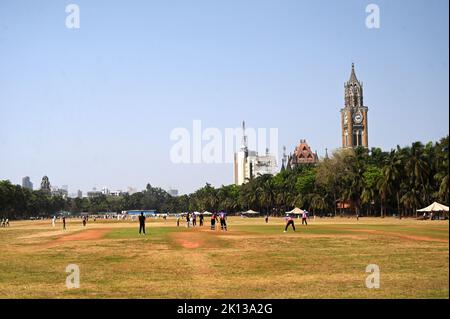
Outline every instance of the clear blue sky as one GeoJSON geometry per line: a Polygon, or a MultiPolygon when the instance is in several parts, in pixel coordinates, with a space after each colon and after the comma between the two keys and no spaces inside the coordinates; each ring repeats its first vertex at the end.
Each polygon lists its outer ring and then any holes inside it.
{"type": "Polygon", "coordinates": [[[2,0],[0,4],[0,178],[21,184],[21,177],[29,175],[37,188],[43,175],[47,174],[54,185],[69,185],[69,192],[90,190],[93,186],[124,190],[130,185],[142,190],[148,181],[155,186],[178,188],[183,193],[190,192],[208,182],[216,186],[233,182],[232,164],[172,164],[168,155],[173,143],[168,136],[175,127],[191,128],[193,119],[202,120],[204,127],[238,127],[244,118],[250,127],[279,128],[279,146],[286,145],[290,152],[302,137],[321,155],[340,146],[340,109],[343,104],[343,84],[348,79],[352,61],[356,66],[357,77],[364,82],[366,104],[369,108],[369,144],[388,150],[398,144],[406,145],[413,141],[435,141],[449,133],[449,99],[448,0],[399,1],[227,0],[108,1],[2,0]],[[81,28],[77,30],[65,28],[65,6],[70,3],[79,4],[81,28]],[[366,29],[366,7],[370,3],[378,4],[381,11],[381,29],[366,29]]]}

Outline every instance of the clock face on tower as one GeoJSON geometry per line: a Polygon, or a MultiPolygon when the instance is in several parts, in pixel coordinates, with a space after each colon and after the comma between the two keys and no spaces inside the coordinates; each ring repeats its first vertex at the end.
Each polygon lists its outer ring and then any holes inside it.
{"type": "Polygon", "coordinates": [[[361,112],[359,112],[355,114],[353,118],[353,119],[356,124],[360,124],[361,123],[363,119],[363,114],[362,116],[361,112]]]}

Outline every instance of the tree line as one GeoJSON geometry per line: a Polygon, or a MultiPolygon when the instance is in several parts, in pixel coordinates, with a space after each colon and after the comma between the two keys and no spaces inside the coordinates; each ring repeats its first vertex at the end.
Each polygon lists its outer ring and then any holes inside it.
{"type": "Polygon", "coordinates": [[[300,207],[318,215],[327,215],[358,214],[362,216],[384,216],[388,215],[413,216],[417,214],[416,210],[437,201],[448,205],[449,182],[448,167],[448,136],[435,143],[431,142],[425,145],[420,142],[415,142],[406,147],[398,147],[388,152],[375,148],[340,149],[317,164],[288,167],[275,175],[264,175],[253,178],[242,185],[226,185],[216,188],[208,184],[191,194],[173,197],[164,190],[147,184],[146,190],[129,195],[115,196],[100,195],[90,198],[64,198],[58,195],[54,196],[43,190],[32,191],[6,181],[0,181],[0,216],[11,218],[28,218],[32,216],[51,216],[60,211],[79,212],[117,212],[134,209],[153,209],[162,213],[176,213],[188,211],[217,211],[222,210],[231,213],[252,209],[265,214],[280,215],[294,207],[300,207]]]}

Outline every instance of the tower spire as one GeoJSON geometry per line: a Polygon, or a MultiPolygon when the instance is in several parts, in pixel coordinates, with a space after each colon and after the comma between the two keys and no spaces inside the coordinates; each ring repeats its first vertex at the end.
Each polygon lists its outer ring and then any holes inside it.
{"type": "Polygon", "coordinates": [[[281,171],[284,171],[286,167],[287,159],[286,150],[286,146],[283,146],[283,151],[282,162],[281,171]]]}
{"type": "Polygon", "coordinates": [[[352,63],[351,75],[350,76],[349,82],[352,83],[358,83],[359,85],[359,82],[356,76],[354,65],[354,63],[352,63]]]}
{"type": "Polygon", "coordinates": [[[242,141],[242,149],[246,149],[245,150],[248,148],[247,141],[247,137],[245,131],[245,121],[243,121],[242,124],[242,130],[243,134],[242,141]]]}

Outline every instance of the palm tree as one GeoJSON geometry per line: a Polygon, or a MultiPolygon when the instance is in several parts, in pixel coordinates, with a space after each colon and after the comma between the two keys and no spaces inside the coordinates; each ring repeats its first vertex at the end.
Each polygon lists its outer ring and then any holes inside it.
{"type": "Polygon", "coordinates": [[[421,194],[420,198],[424,204],[427,199],[427,187],[428,179],[430,172],[430,166],[427,158],[424,153],[424,145],[420,142],[414,142],[409,150],[409,156],[405,166],[406,172],[409,177],[411,186],[417,189],[421,194]]]}
{"type": "Polygon", "coordinates": [[[368,205],[369,208],[368,209],[367,215],[371,215],[372,211],[372,203],[375,199],[375,189],[371,187],[365,187],[361,195],[361,202],[364,206],[364,204],[368,205]]]}
{"type": "Polygon", "coordinates": [[[420,203],[420,193],[417,189],[411,188],[404,194],[400,200],[406,208],[412,210],[410,211],[415,212],[415,216],[417,217],[417,207],[419,207],[420,203]]]}
{"type": "Polygon", "coordinates": [[[439,189],[439,195],[440,199],[446,203],[448,203],[449,199],[449,175],[447,174],[442,178],[441,183],[439,189]]]}
{"type": "Polygon", "coordinates": [[[326,210],[328,207],[327,202],[325,196],[324,196],[317,194],[313,194],[311,200],[310,208],[313,212],[313,213],[317,210],[322,211],[326,210]]]}
{"type": "Polygon", "coordinates": [[[377,184],[378,191],[380,195],[381,207],[381,217],[385,217],[386,204],[388,196],[391,194],[391,183],[390,185],[389,180],[386,175],[387,174],[383,174],[377,184]]]}
{"type": "Polygon", "coordinates": [[[270,213],[270,209],[273,205],[274,200],[275,196],[274,193],[274,189],[272,181],[272,177],[269,175],[263,175],[257,180],[262,182],[261,183],[257,189],[257,191],[259,195],[260,206],[266,208],[266,213],[270,213]]]}
{"type": "Polygon", "coordinates": [[[392,150],[389,155],[385,160],[383,169],[382,170],[382,174],[391,185],[390,187],[396,197],[397,209],[397,213],[400,214],[401,219],[400,202],[400,180],[402,172],[402,160],[403,158],[400,152],[398,152],[400,147],[398,145],[396,150],[398,151],[392,150]]]}

